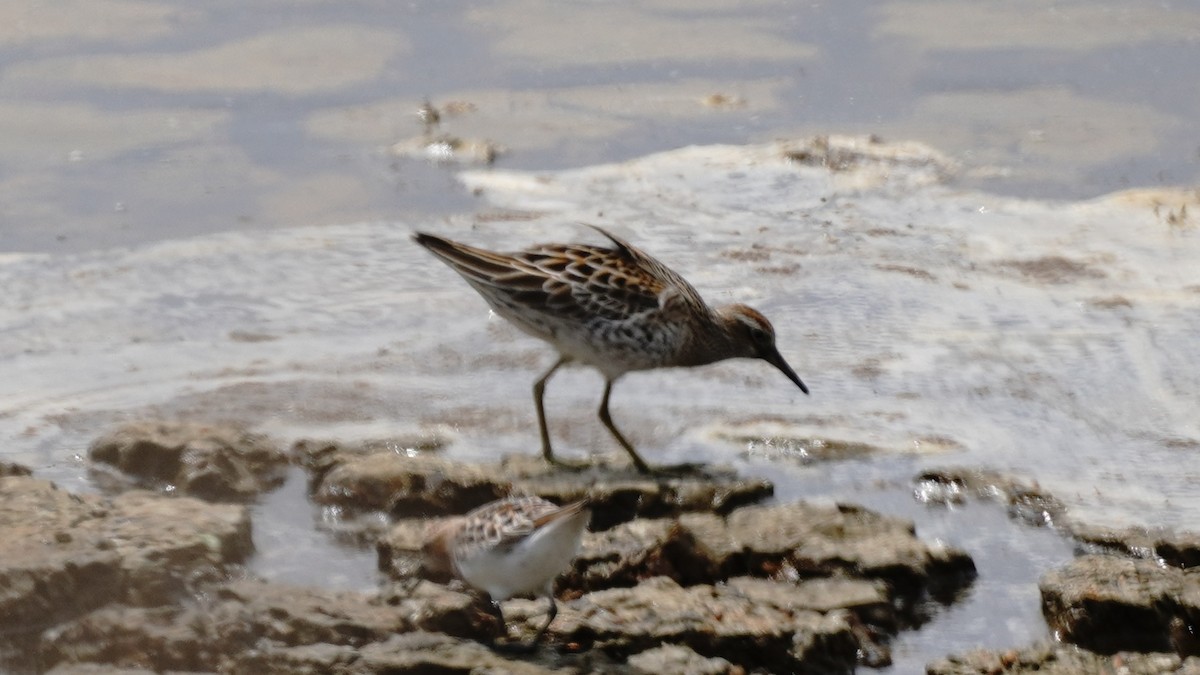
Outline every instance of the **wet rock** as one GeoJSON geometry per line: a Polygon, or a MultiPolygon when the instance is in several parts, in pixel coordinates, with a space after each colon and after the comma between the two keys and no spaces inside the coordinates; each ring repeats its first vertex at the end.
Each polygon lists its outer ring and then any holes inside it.
{"type": "Polygon", "coordinates": [[[302,464],[316,476],[312,489],[317,502],[361,510],[384,510],[398,517],[410,517],[461,514],[480,505],[511,494],[533,494],[561,504],[588,496],[593,505],[592,529],[605,529],[638,517],[664,517],[692,511],[728,512],[741,505],[755,502],[770,496],[774,489],[768,481],[739,479],[733,472],[713,468],[678,477],[643,476],[632,469],[623,458],[601,457],[588,470],[568,471],[549,465],[537,456],[511,456],[496,464],[471,464],[418,453],[372,452],[359,447],[311,443],[296,447],[302,464]]]}
{"type": "Polygon", "coordinates": [[[0,461],[0,477],[13,476],[28,476],[32,475],[31,469],[22,465],[5,461],[0,461]]]}
{"type": "MultiPolygon", "coordinates": [[[[275,645],[267,645],[239,654],[232,661],[228,672],[267,673],[275,675],[324,675],[330,673],[341,675],[425,675],[431,673],[455,675],[478,675],[486,673],[513,673],[521,675],[540,675],[550,673],[565,675],[581,675],[591,673],[614,675],[637,672],[598,653],[564,654],[544,646],[537,653],[526,655],[507,655],[493,651],[481,644],[441,634],[418,631],[393,636],[385,641],[368,644],[361,648],[320,644],[291,647],[275,645]]],[[[687,671],[663,670],[657,675],[670,675],[687,671]]]]}
{"type": "Polygon", "coordinates": [[[890,179],[908,190],[927,185],[945,183],[957,173],[959,168],[950,158],[940,155],[917,143],[885,142],[876,135],[863,136],[821,135],[809,138],[781,142],[776,146],[785,159],[798,165],[813,167],[835,174],[852,174],[867,184],[878,184],[890,179]]]}
{"type": "Polygon", "coordinates": [[[962,503],[971,497],[993,500],[1006,505],[1010,518],[1036,526],[1061,526],[1067,524],[1066,507],[1056,498],[1040,489],[1036,484],[1029,484],[1019,479],[992,470],[957,467],[928,470],[917,476],[915,494],[916,500],[933,505],[946,505],[962,503]]]}
{"type": "MultiPolygon", "coordinates": [[[[974,577],[974,564],[963,551],[925,544],[915,537],[911,523],[852,506],[798,504],[741,508],[726,517],[695,513],[669,519],[641,519],[624,523],[606,531],[585,533],[581,551],[570,568],[556,580],[556,595],[565,600],[612,588],[640,589],[647,578],[663,577],[683,586],[710,585],[723,582],[746,597],[771,602],[773,597],[786,596],[792,608],[824,613],[844,611],[852,620],[855,637],[865,663],[882,666],[891,661],[887,643],[902,627],[920,625],[925,619],[927,596],[949,601],[974,577]]],[[[411,520],[399,523],[379,542],[380,568],[398,577],[423,573],[420,549],[427,522],[411,520]]],[[[510,619],[525,612],[539,620],[544,616],[544,602],[525,610],[518,600],[504,605],[510,619]]],[[[570,643],[578,636],[564,634],[559,637],[570,643]]]]}
{"type": "Polygon", "coordinates": [[[717,657],[707,658],[686,647],[675,645],[666,645],[631,656],[628,660],[629,670],[639,675],[665,675],[682,674],[695,675],[743,675],[746,669],[734,665],[724,658],[717,657]]]}
{"type": "Polygon", "coordinates": [[[1051,255],[1032,259],[1002,261],[998,264],[1002,267],[1011,268],[1024,277],[1041,284],[1066,284],[1082,279],[1091,279],[1104,278],[1107,274],[1089,263],[1073,260],[1057,255],[1051,255]]]}
{"type": "MultiPolygon", "coordinates": [[[[725,598],[717,602],[776,608],[781,612],[838,617],[861,664],[883,666],[890,662],[888,643],[900,628],[922,623],[926,597],[950,598],[974,577],[974,565],[965,552],[926,544],[915,537],[912,523],[851,506],[800,504],[742,507],[725,516],[708,513],[688,513],[674,518],[638,519],[601,532],[586,532],[580,554],[556,583],[557,596],[571,607],[601,607],[591,613],[612,623],[600,628],[593,620],[555,621],[549,631],[556,643],[587,649],[597,642],[616,660],[649,648],[650,640],[686,646],[705,656],[721,656],[744,668],[791,669],[796,663],[780,656],[778,643],[771,664],[730,657],[724,649],[748,649],[745,636],[718,638],[724,628],[720,609],[688,615],[686,628],[676,625],[684,619],[662,619],[669,627],[647,625],[641,604],[669,600],[687,608],[703,604],[699,599],[681,600],[675,597],[685,591],[725,598]],[[629,595],[602,595],[618,589],[629,595]]],[[[409,520],[398,523],[379,545],[381,568],[398,576],[422,574],[420,548],[428,521],[409,520]]],[[[513,639],[529,639],[544,620],[545,601],[510,600],[503,607],[518,633],[513,639]]],[[[736,617],[741,610],[738,605],[728,610],[736,617]]]]}
{"type": "Polygon", "coordinates": [[[379,570],[393,579],[404,579],[416,577],[428,578],[441,583],[447,582],[450,578],[425,568],[422,550],[427,531],[432,521],[420,519],[404,519],[395,523],[376,543],[377,565],[379,570]]]}
{"type": "Polygon", "coordinates": [[[445,447],[448,439],[440,432],[420,431],[409,437],[381,439],[352,443],[345,443],[328,440],[302,439],[294,443],[291,449],[291,454],[295,461],[307,471],[310,477],[310,491],[316,491],[328,471],[356,457],[378,454],[400,454],[411,457],[424,456],[435,453],[445,447]]]}
{"type": "Polygon", "coordinates": [[[1190,532],[1174,532],[1166,530],[1153,530],[1142,528],[1127,528],[1121,529],[1073,522],[1070,529],[1072,536],[1082,543],[1096,551],[1108,552],[1157,561],[1164,565],[1180,568],[1191,568],[1200,566],[1200,533],[1190,532]]]}
{"type": "Polygon", "coordinates": [[[283,483],[287,457],[264,435],[251,433],[233,426],[175,422],[148,421],[129,424],[116,429],[95,440],[88,450],[92,460],[113,466],[132,478],[143,487],[174,491],[214,501],[244,501],[283,483]]]}
{"type": "Polygon", "coordinates": [[[1121,673],[1125,675],[1200,675],[1200,659],[1194,657],[1184,660],[1175,654],[1153,653],[1146,654],[1123,652],[1110,655],[1096,654],[1071,645],[1055,644],[1043,644],[1016,650],[978,650],[945,658],[927,665],[927,675],[1023,675],[1027,674],[1048,675],[1089,675],[1097,673],[1121,673]]]}
{"type": "Polygon", "coordinates": [[[483,467],[424,454],[410,456],[393,452],[351,452],[343,456],[325,450],[327,469],[314,487],[313,497],[318,503],[343,507],[355,510],[381,510],[399,517],[414,517],[461,513],[507,495],[510,489],[509,484],[497,475],[483,467]]]}
{"type": "MultiPolygon", "coordinates": [[[[586,533],[580,551],[571,569],[558,580],[561,587],[586,592],[617,587],[633,587],[642,580],[658,576],[668,577],[683,585],[714,583],[718,580],[712,564],[697,548],[694,540],[676,519],[638,519],[617,526],[607,531],[586,533]]],[[[719,516],[698,513],[696,517],[707,517],[719,521],[719,516]]]]}
{"type": "MultiPolygon", "coordinates": [[[[256,581],[240,581],[211,589],[189,604],[149,608],[110,604],[44,635],[40,660],[47,665],[67,662],[100,663],[116,666],[150,665],[156,670],[230,670],[231,661],[295,658],[298,653],[291,648],[303,648],[303,662],[323,665],[314,672],[326,672],[354,651],[404,632],[437,631],[448,641],[458,636],[484,640],[502,630],[493,616],[479,608],[477,598],[425,582],[394,587],[381,595],[307,588],[256,581]]],[[[285,669],[247,671],[231,668],[236,672],[302,672],[285,669]]]]}
{"type": "MultiPolygon", "coordinates": [[[[158,675],[155,671],[138,668],[116,668],[103,664],[92,664],[76,663],[58,666],[46,671],[46,675],[158,675]]],[[[186,675],[204,675],[206,674],[192,671],[186,675]]],[[[168,672],[164,675],[176,675],[172,672],[168,672]]]]}
{"type": "Polygon", "coordinates": [[[680,519],[709,557],[722,579],[741,574],[779,576],[796,579],[840,575],[886,581],[899,596],[913,598],[928,594],[947,599],[974,579],[974,563],[964,551],[945,546],[925,544],[917,538],[911,521],[890,517],[853,505],[818,505],[800,502],[795,504],[747,507],[733,512],[719,528],[711,520],[686,516],[680,519]]]}
{"type": "Polygon", "coordinates": [[[1040,582],[1043,613],[1049,626],[1064,640],[1105,655],[1124,650],[1147,652],[1176,652],[1186,655],[1200,655],[1200,640],[1196,629],[1200,624],[1200,569],[1184,570],[1163,566],[1154,561],[1087,554],[1064,567],[1047,573],[1040,582]]]}
{"type": "Polygon", "coordinates": [[[605,455],[593,458],[593,465],[582,471],[566,471],[549,465],[539,457],[528,455],[515,455],[502,459],[498,472],[511,478],[514,492],[533,494],[562,504],[587,497],[593,506],[592,530],[603,530],[637,518],[660,518],[695,512],[728,513],[741,506],[761,501],[773,495],[773,484],[762,479],[744,479],[728,468],[708,466],[669,477],[646,476],[633,469],[624,455],[605,455]]]}
{"type": "Polygon", "coordinates": [[[249,516],[243,506],[211,504],[188,498],[167,498],[139,490],[110,498],[69,494],[48,482],[26,477],[0,477],[0,550],[0,632],[10,636],[37,631],[110,602],[120,601],[143,606],[169,603],[201,583],[224,577],[230,566],[244,560],[252,550],[249,516]]]}
{"type": "Polygon", "coordinates": [[[355,666],[368,673],[443,673],[468,675],[481,672],[510,673],[517,675],[539,675],[563,671],[535,663],[506,658],[481,644],[463,641],[437,634],[416,632],[394,637],[387,641],[370,645],[362,650],[360,662],[355,666]]]}
{"type": "Polygon", "coordinates": [[[786,461],[804,465],[826,462],[858,459],[883,452],[883,448],[863,442],[823,437],[813,434],[809,428],[782,420],[757,420],[734,425],[723,424],[714,426],[707,434],[715,440],[740,449],[745,457],[775,461],[786,461]]]}
{"type": "MultiPolygon", "coordinates": [[[[937,597],[951,597],[974,577],[974,564],[966,553],[949,547],[929,545],[916,538],[911,521],[887,517],[865,509],[844,505],[798,504],[743,507],[724,517],[715,514],[691,513],[674,518],[632,520],[605,531],[585,533],[582,548],[571,568],[557,580],[558,591],[583,593],[617,587],[631,587],[648,578],[662,575],[684,585],[711,584],[742,575],[790,580],[830,578],[860,581],[868,588],[876,581],[887,583],[888,594],[882,601],[912,609],[912,601],[928,594],[937,597]]],[[[407,520],[398,522],[377,545],[381,570],[399,578],[423,573],[420,551],[428,521],[407,520]]],[[[881,616],[871,616],[871,622],[896,623],[881,616]]]]}
{"type": "Polygon", "coordinates": [[[235,654],[228,661],[228,672],[279,675],[328,675],[336,673],[348,673],[365,674],[371,672],[360,666],[359,648],[324,643],[298,646],[287,646],[268,643],[246,651],[235,654]]]}
{"type": "Polygon", "coordinates": [[[734,585],[682,587],[665,577],[646,581],[634,589],[614,589],[592,593],[564,605],[551,629],[560,640],[578,645],[583,649],[600,649],[618,660],[665,644],[685,646],[703,656],[720,657],[745,668],[756,668],[776,672],[826,673],[851,672],[857,659],[857,643],[844,614],[826,614],[800,609],[792,594],[783,589],[768,596],[749,597],[734,585]]]}
{"type": "Polygon", "coordinates": [[[149,667],[156,671],[169,670],[215,670],[221,654],[231,646],[231,641],[216,636],[180,620],[183,610],[170,606],[151,608],[110,605],[46,633],[40,649],[39,661],[43,665],[55,665],[55,670],[66,671],[70,665],[101,665],[111,668],[149,667]]]}
{"type": "Polygon", "coordinates": [[[507,148],[490,140],[465,138],[449,134],[440,134],[436,136],[421,135],[400,141],[391,146],[391,151],[395,156],[417,159],[423,159],[440,164],[458,164],[491,165],[500,156],[507,152],[507,148]]]}

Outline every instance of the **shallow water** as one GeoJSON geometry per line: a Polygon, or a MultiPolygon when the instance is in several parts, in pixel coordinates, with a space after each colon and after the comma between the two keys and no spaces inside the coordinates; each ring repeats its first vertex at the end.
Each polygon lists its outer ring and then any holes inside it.
{"type": "Polygon", "coordinates": [[[616,161],[692,144],[757,142],[823,133],[870,133],[931,143],[966,164],[962,184],[1015,195],[1081,198],[1129,187],[1200,182],[1200,91],[1179,74],[1194,70],[1200,11],[1188,2],[1131,3],[1125,0],[1002,1],[902,0],[791,4],[779,0],[573,4],[512,0],[477,6],[443,3],[183,2],[179,0],[112,0],[48,5],[37,0],[9,0],[0,10],[0,196],[6,205],[0,251],[80,251],[216,232],[420,217],[434,219],[472,206],[447,169],[395,158],[388,147],[423,132],[415,111],[421,102],[470,104],[461,115],[443,114],[437,133],[492,141],[508,149],[500,166],[540,171],[616,161]]]}
{"type": "MultiPolygon", "coordinates": [[[[418,226],[497,248],[593,235],[578,221],[608,225],[682,271],[713,302],[753,303],[775,322],[782,351],[814,393],[806,398],[769,365],[748,362],[629,376],[615,390],[612,414],[651,462],[722,461],[776,481],[779,497],[850,500],[917,519],[919,535],[967,548],[982,572],[968,596],[898,642],[896,672],[920,672],[928,659],[977,645],[1008,647],[1045,635],[1036,603],[1036,576],[1069,557],[1072,548],[1052,532],[1010,524],[996,505],[930,509],[912,500],[910,478],[925,466],[982,464],[1038,481],[1082,520],[1187,527],[1198,520],[1200,291],[1196,197],[1168,191],[1076,202],[1023,201],[997,195],[1087,200],[1120,187],[1200,183],[1200,90],[1177,83],[1195,53],[1200,15],[1193,7],[1112,2],[1017,3],[1005,2],[679,3],[574,7],[596,30],[564,38],[553,5],[524,0],[467,8],[430,3],[76,3],[48,18],[43,3],[21,0],[1,7],[0,190],[7,212],[0,226],[0,346],[3,455],[75,490],[93,490],[83,457],[89,440],[120,420],[156,415],[244,421],[288,441],[297,437],[394,438],[445,434],[459,457],[537,452],[529,387],[552,358],[543,346],[516,333],[407,237],[418,226]],[[491,171],[398,158],[389,147],[423,133],[414,111],[423,99],[474,105],[434,130],[508,147],[491,171]],[[779,161],[779,149],[742,143],[848,131],[927,141],[952,160],[919,147],[826,169],[779,161]],[[860,459],[811,465],[744,455],[745,445],[726,438],[768,432],[862,444],[875,452],[860,459]],[[650,152],[719,141],[740,144],[645,157],[650,152]]],[[[347,543],[334,514],[296,506],[305,482],[298,473],[256,507],[254,572],[274,579],[363,589],[376,583],[373,552],[347,543]]],[[[602,381],[594,373],[567,370],[548,387],[552,433],[565,455],[614,449],[595,416],[602,381]]]]}
{"type": "MultiPolygon", "coordinates": [[[[495,207],[437,228],[480,244],[511,246],[552,238],[596,236],[575,223],[586,220],[614,227],[687,275],[712,303],[743,301],[759,307],[776,324],[781,351],[814,392],[808,398],[767,364],[739,360],[698,369],[634,373],[617,384],[612,415],[650,462],[721,461],[776,481],[780,497],[848,500],[916,518],[920,536],[966,548],[979,562],[982,576],[966,598],[899,643],[897,672],[915,672],[929,658],[977,645],[1012,646],[1043,635],[1034,586],[1039,573],[1068,558],[1072,547],[1054,534],[1008,523],[997,505],[931,510],[913,501],[911,478],[927,465],[989,466],[1039,482],[1082,521],[1187,527],[1200,516],[1190,456],[1197,446],[1196,405],[1200,290],[1191,263],[1200,253],[1200,230],[1168,224],[1143,193],[1078,204],[1021,201],[945,187],[942,159],[920,146],[886,146],[863,139],[832,139],[845,165],[838,173],[785,158],[806,153],[797,145],[691,148],[621,164],[555,173],[475,172],[462,179],[495,207]],[[813,464],[787,459],[765,461],[754,438],[860,444],[871,451],[860,458],[813,464]]],[[[0,428],[11,440],[5,459],[23,462],[72,489],[89,489],[81,454],[98,431],[125,419],[151,415],[241,421],[280,437],[393,438],[399,446],[435,435],[449,438],[451,455],[474,458],[537,450],[529,386],[553,356],[495,316],[467,285],[410,241],[408,223],[365,223],[357,225],[224,234],[79,255],[12,255],[0,262],[0,281],[15,302],[0,313],[7,379],[0,428]]],[[[363,587],[374,583],[374,553],[341,543],[337,523],[317,508],[295,509],[304,481],[299,475],[257,507],[255,572],[281,580],[363,587]]],[[[589,370],[566,370],[547,388],[551,433],[566,456],[615,449],[594,414],[602,380],[589,370]]],[[[1153,194],[1161,202],[1195,196],[1153,194]]]]}

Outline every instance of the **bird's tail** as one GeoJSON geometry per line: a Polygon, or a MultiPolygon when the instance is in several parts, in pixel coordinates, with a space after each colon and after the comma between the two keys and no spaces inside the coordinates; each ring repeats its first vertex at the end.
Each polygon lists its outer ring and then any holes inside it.
{"type": "Polygon", "coordinates": [[[467,279],[485,283],[493,283],[498,277],[513,272],[513,261],[510,256],[478,248],[426,233],[416,232],[413,239],[467,279]]]}

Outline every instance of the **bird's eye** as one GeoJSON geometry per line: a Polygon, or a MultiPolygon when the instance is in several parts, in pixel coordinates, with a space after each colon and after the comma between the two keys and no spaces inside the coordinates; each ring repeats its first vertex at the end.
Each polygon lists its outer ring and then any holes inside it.
{"type": "Polygon", "coordinates": [[[767,332],[759,328],[752,327],[750,330],[750,337],[755,343],[762,344],[770,342],[770,337],[767,332]]]}

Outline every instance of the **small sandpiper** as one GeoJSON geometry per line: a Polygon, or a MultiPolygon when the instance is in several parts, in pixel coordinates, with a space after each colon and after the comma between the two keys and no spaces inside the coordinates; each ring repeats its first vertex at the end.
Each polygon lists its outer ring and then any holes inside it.
{"type": "Polygon", "coordinates": [[[515,253],[496,253],[425,233],[416,233],[414,239],[461,275],[497,313],[527,333],[553,344],[560,357],[535,383],[533,389],[543,454],[549,462],[564,464],[553,455],[542,401],[547,380],[564,364],[575,361],[597,368],[606,380],[598,417],[643,474],[653,471],[613,423],[609,413],[609,400],[614,382],[627,372],[667,367],[692,367],[738,357],[762,359],[777,367],[807,395],[808,389],[777,350],[773,326],[761,313],[741,303],[711,308],[683,277],[638,248],[603,229],[592,226],[614,243],[612,248],[586,244],[543,244],[515,253]]]}
{"type": "Polygon", "coordinates": [[[427,534],[423,549],[426,568],[433,572],[453,574],[471,586],[488,594],[492,606],[503,626],[505,622],[499,602],[515,596],[542,595],[549,599],[547,619],[530,644],[506,646],[510,650],[533,650],[541,640],[558,612],[553,593],[553,581],[568,567],[579,550],[583,534],[592,516],[585,500],[561,506],[535,496],[511,497],[486,504],[458,517],[436,524],[427,534]]]}

